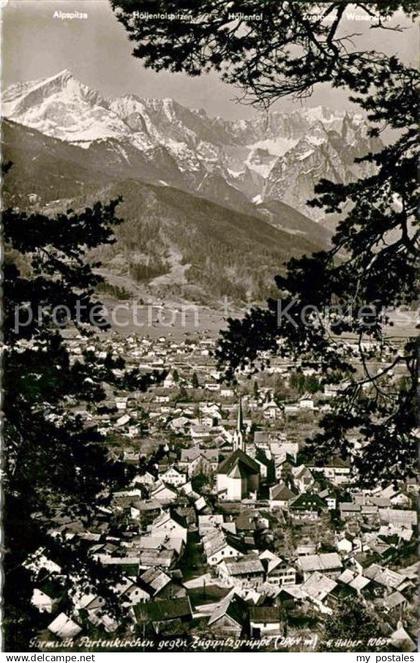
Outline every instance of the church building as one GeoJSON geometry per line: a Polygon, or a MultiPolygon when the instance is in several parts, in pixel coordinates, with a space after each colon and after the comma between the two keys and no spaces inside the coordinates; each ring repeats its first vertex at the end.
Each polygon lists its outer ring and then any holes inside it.
{"type": "Polygon", "coordinates": [[[223,461],[219,464],[216,477],[217,492],[219,499],[230,501],[237,501],[257,494],[259,488],[260,474],[260,469],[258,463],[245,452],[246,444],[246,434],[243,420],[242,405],[240,401],[238,409],[237,426],[233,438],[233,452],[223,461]]]}

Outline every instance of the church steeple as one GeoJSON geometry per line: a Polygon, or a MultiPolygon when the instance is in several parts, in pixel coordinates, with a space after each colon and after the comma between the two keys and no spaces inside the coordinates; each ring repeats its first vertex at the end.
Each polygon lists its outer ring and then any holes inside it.
{"type": "Polygon", "coordinates": [[[237,431],[242,433],[244,429],[243,416],[242,402],[242,398],[240,398],[239,401],[237,416],[237,431]]]}
{"type": "Polygon", "coordinates": [[[234,434],[233,443],[234,450],[239,449],[245,452],[245,429],[243,415],[242,403],[242,399],[240,397],[239,401],[237,415],[237,422],[236,429],[234,434]]]}

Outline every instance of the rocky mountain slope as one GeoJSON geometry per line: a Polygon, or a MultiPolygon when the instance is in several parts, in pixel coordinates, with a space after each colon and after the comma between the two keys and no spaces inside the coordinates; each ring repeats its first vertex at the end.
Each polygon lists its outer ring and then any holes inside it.
{"type": "Polygon", "coordinates": [[[377,145],[366,136],[363,116],[332,111],[323,107],[298,109],[292,113],[272,112],[247,120],[227,120],[209,117],[204,110],[189,109],[170,99],[144,99],[134,94],[108,100],[76,79],[66,70],[46,79],[16,84],[4,91],[2,111],[4,116],[44,134],[84,148],[86,163],[114,171],[116,176],[137,178],[156,184],[167,184],[214,201],[241,212],[254,213],[252,205],[273,199],[285,202],[306,215],[321,221],[322,212],[307,207],[304,202],[313,196],[313,186],[321,176],[345,182],[357,175],[358,169],[353,163],[354,157],[375,149],[377,145]]]}
{"type": "Polygon", "coordinates": [[[139,284],[148,292],[162,297],[172,295],[211,305],[225,296],[239,302],[260,300],[273,292],[273,276],[284,268],[284,264],[291,256],[311,252],[325,245],[328,237],[317,224],[279,201],[258,205],[249,204],[253,213],[239,212],[182,190],[164,185],[155,185],[113,170],[105,160],[94,163],[86,159],[86,149],[48,136],[5,119],[2,134],[2,151],[4,160],[14,162],[5,179],[3,191],[5,204],[51,213],[71,206],[77,208],[91,204],[98,199],[106,201],[120,195],[124,196],[118,212],[125,222],[116,229],[118,240],[114,246],[100,248],[94,256],[103,261],[110,283],[139,284]]]}

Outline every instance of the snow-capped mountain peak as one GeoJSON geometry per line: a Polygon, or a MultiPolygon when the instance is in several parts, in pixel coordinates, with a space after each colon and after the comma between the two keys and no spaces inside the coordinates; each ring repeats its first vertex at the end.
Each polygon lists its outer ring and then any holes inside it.
{"type": "Polygon", "coordinates": [[[8,118],[48,135],[86,148],[91,153],[111,161],[113,165],[142,178],[150,177],[196,193],[205,188],[206,196],[217,200],[223,190],[224,203],[230,198],[233,206],[242,205],[244,197],[251,203],[255,196],[284,200],[306,214],[311,213],[305,203],[319,173],[344,180],[354,173],[348,155],[357,155],[367,147],[365,125],[362,116],[333,110],[324,107],[300,108],[291,112],[272,111],[249,119],[228,120],[218,117],[209,117],[205,111],[186,108],[171,98],[143,98],[134,92],[114,99],[107,99],[75,78],[69,70],[65,69],[50,77],[12,85],[3,94],[2,114],[8,118]]]}

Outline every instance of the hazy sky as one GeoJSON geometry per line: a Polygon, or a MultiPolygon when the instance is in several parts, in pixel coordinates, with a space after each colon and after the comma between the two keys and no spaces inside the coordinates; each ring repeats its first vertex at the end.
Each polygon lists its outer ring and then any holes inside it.
{"type": "MultiPolygon", "coordinates": [[[[143,97],[170,97],[187,106],[198,108],[202,107],[211,115],[220,115],[228,118],[249,117],[254,111],[248,107],[235,103],[236,90],[220,82],[216,73],[194,78],[185,75],[162,72],[158,73],[145,69],[140,60],[131,56],[132,46],[122,25],[118,22],[111,9],[108,0],[9,0],[2,12],[3,29],[2,56],[2,83],[5,88],[12,83],[50,76],[66,68],[71,70],[74,76],[89,86],[107,96],[117,96],[130,92],[143,97]],[[57,9],[66,12],[80,11],[88,13],[88,20],[61,20],[52,17],[57,9]]],[[[391,32],[368,30],[368,24],[358,21],[348,22],[351,32],[365,32],[369,37],[370,44],[390,52],[397,52],[404,60],[412,62],[416,56],[416,28],[411,28],[402,35],[391,32]]],[[[348,105],[345,94],[325,87],[317,89],[306,105],[322,105],[338,108],[348,105]]],[[[275,108],[292,108],[291,102],[279,102],[275,108]]]]}

